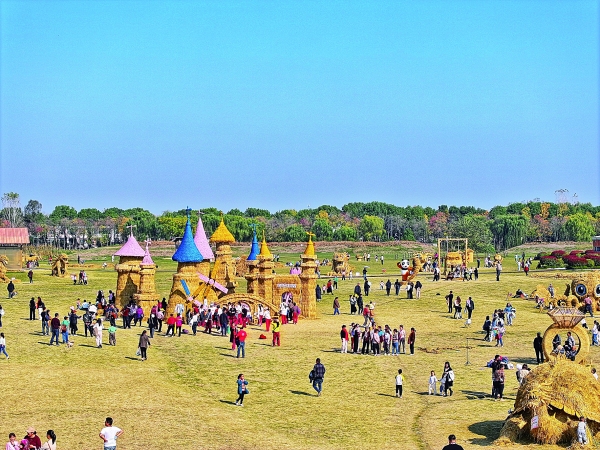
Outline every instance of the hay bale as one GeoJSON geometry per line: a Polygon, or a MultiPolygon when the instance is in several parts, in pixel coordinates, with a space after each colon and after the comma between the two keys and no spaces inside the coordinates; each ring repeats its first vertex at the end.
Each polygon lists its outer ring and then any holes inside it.
{"type": "Polygon", "coordinates": [[[566,360],[556,360],[540,365],[533,369],[519,389],[515,403],[514,412],[510,415],[501,432],[501,438],[506,440],[531,439],[542,444],[568,443],[575,439],[577,422],[580,416],[585,416],[591,433],[595,435],[600,433],[600,384],[592,376],[588,368],[566,360]],[[538,416],[538,429],[531,430],[529,424],[533,416],[538,416]],[[524,426],[519,428],[522,422],[526,422],[524,426]]]}

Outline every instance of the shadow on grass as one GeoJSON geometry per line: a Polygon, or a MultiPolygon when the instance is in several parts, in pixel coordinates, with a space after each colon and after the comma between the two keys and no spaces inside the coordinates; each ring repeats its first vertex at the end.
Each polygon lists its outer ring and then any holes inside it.
{"type": "Polygon", "coordinates": [[[294,390],[290,390],[289,392],[296,395],[313,396],[312,394],[307,392],[294,390]]]}
{"type": "Polygon", "coordinates": [[[127,356],[124,358],[127,359],[137,361],[141,361],[139,357],[135,357],[127,356]]]}
{"type": "Polygon", "coordinates": [[[500,436],[500,432],[503,425],[505,421],[499,420],[495,420],[491,421],[485,421],[476,423],[469,425],[468,429],[473,433],[484,437],[471,439],[471,444],[479,446],[490,446],[492,442],[500,436]]]}
{"type": "Polygon", "coordinates": [[[377,395],[387,397],[397,398],[396,395],[389,394],[385,393],[377,393],[377,395]]]}
{"type": "Polygon", "coordinates": [[[233,354],[221,353],[219,354],[222,356],[233,358],[234,358],[237,356],[233,354]]]}
{"type": "Polygon", "coordinates": [[[54,344],[49,344],[49,342],[47,341],[38,341],[38,344],[46,345],[50,346],[57,345],[53,343],[54,344]]]}
{"type": "Polygon", "coordinates": [[[79,347],[98,348],[97,347],[96,345],[82,344],[78,344],[79,347]]]}
{"type": "Polygon", "coordinates": [[[333,349],[326,350],[322,350],[322,352],[336,353],[340,353],[340,349],[338,348],[331,348],[333,349]]]}
{"type": "Polygon", "coordinates": [[[226,400],[220,399],[222,400],[218,400],[222,403],[230,405],[237,406],[235,402],[233,401],[226,400]]]}
{"type": "Polygon", "coordinates": [[[466,390],[462,390],[460,391],[468,397],[476,397],[479,399],[484,399],[489,397],[489,394],[487,393],[476,391],[466,390]]]}

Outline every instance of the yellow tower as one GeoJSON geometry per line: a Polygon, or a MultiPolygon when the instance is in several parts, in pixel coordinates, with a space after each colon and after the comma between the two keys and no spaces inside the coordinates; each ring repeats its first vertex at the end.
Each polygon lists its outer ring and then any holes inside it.
{"type": "Polygon", "coordinates": [[[114,255],[119,257],[119,263],[114,267],[118,273],[117,284],[115,295],[115,305],[120,309],[134,299],[133,295],[138,292],[140,281],[140,273],[141,269],[140,265],[144,257],[145,253],[135,238],[132,233],[132,229],[130,229],[130,235],[127,241],[114,255]]]}
{"type": "Polygon", "coordinates": [[[152,307],[157,304],[158,296],[155,287],[155,280],[156,266],[149,253],[149,241],[146,241],[146,246],[145,255],[140,265],[140,279],[138,291],[133,297],[136,302],[142,307],[145,317],[149,317],[152,307]]]}
{"type": "Polygon", "coordinates": [[[316,281],[318,277],[315,272],[317,267],[316,260],[317,257],[315,251],[314,244],[312,240],[313,233],[307,233],[309,236],[309,240],[306,248],[304,252],[301,256],[301,265],[302,271],[299,276],[301,285],[301,291],[300,306],[303,316],[310,319],[314,319],[317,317],[316,296],[316,281]]]}
{"type": "Polygon", "coordinates": [[[273,257],[268,247],[263,232],[263,239],[260,246],[260,252],[257,257],[258,259],[256,281],[257,290],[256,294],[260,296],[269,302],[278,304],[279,300],[273,300],[273,280],[274,276],[273,271],[274,266],[273,257]]]}
{"type": "Polygon", "coordinates": [[[214,280],[227,288],[229,294],[235,293],[235,289],[237,285],[236,276],[236,265],[233,259],[230,244],[236,241],[235,239],[224,223],[223,216],[221,216],[221,222],[213,234],[210,238],[210,243],[214,243],[216,247],[216,256],[215,260],[220,263],[215,265],[217,269],[213,275],[214,280]]]}

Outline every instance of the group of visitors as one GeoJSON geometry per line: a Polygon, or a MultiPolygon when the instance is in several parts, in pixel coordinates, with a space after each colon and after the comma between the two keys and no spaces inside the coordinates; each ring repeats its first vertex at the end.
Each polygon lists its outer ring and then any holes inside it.
{"type": "Polygon", "coordinates": [[[373,321],[370,325],[362,326],[357,323],[351,323],[349,331],[344,324],[340,330],[341,346],[341,353],[348,353],[348,344],[350,344],[350,353],[357,354],[378,356],[382,354],[388,356],[397,356],[400,354],[406,354],[406,346],[408,343],[409,351],[409,355],[414,355],[415,351],[416,333],[416,329],[413,327],[407,332],[402,324],[392,330],[388,325],[378,327],[373,321]]]}
{"type": "Polygon", "coordinates": [[[52,430],[47,431],[44,441],[39,437],[35,428],[33,427],[28,427],[25,436],[21,439],[17,439],[16,434],[12,432],[8,435],[9,440],[5,446],[5,450],[27,450],[31,449],[56,450],[56,442],[57,438],[56,433],[52,430]]]}

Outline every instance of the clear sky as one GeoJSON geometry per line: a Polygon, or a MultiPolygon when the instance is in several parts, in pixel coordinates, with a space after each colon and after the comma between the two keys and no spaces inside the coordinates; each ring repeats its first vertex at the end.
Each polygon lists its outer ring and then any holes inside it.
{"type": "Polygon", "coordinates": [[[600,204],[599,114],[599,1],[312,1],[190,1],[1,1],[0,121],[0,192],[19,192],[23,207],[30,198],[41,201],[47,214],[59,203],[79,208],[142,207],[156,213],[190,207],[281,209],[376,200],[403,206],[473,205],[484,208],[537,198],[554,202],[556,189],[566,188],[583,202],[600,204]]]}

